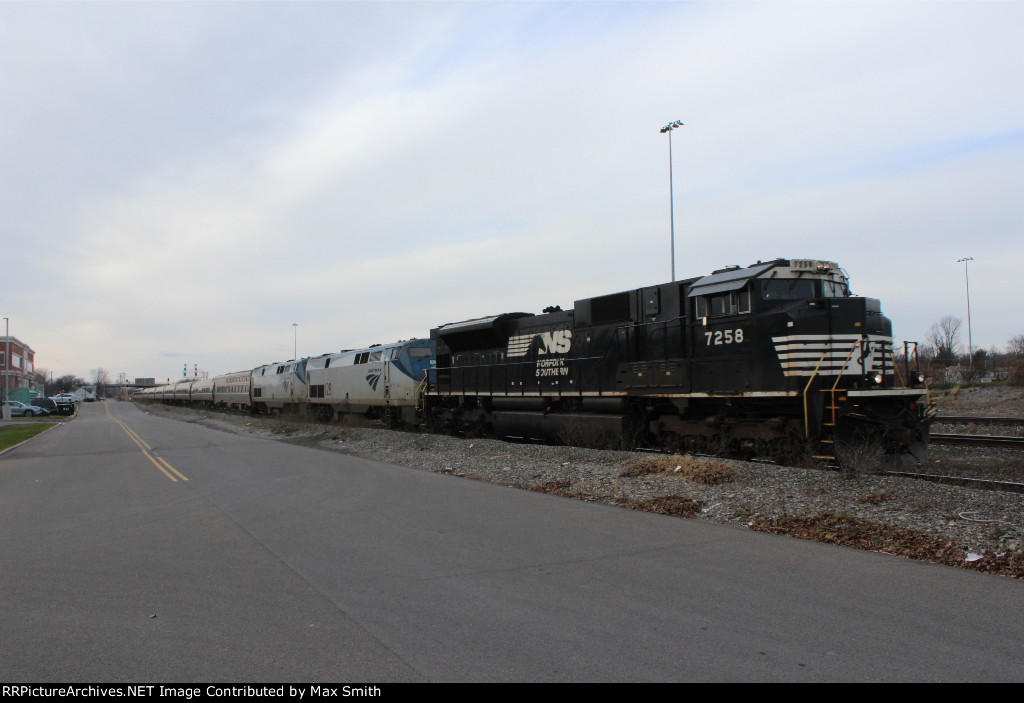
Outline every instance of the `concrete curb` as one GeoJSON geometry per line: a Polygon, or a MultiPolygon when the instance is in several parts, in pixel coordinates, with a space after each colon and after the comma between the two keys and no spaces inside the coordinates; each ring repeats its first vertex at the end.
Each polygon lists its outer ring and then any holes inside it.
{"type": "MultiPolygon", "coordinates": [[[[0,451],[0,456],[1,456],[49,432],[63,425],[63,422],[58,422],[45,430],[14,445],[0,451]]],[[[9,424],[4,426],[10,426],[9,424]]]]}

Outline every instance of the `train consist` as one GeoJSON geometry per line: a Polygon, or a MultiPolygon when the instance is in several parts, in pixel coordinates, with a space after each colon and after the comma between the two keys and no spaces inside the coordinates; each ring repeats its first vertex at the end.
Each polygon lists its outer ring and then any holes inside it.
{"type": "Polygon", "coordinates": [[[413,425],[419,421],[417,408],[435,364],[435,347],[431,339],[415,339],[407,341],[264,365],[253,369],[224,374],[208,379],[183,378],[167,385],[144,390],[136,398],[203,407],[245,410],[257,413],[302,411],[328,421],[343,413],[358,413],[413,425]]]}
{"type": "Polygon", "coordinates": [[[809,449],[813,455],[832,460],[840,447],[867,444],[904,459],[924,457],[933,414],[920,371],[911,367],[912,347],[895,362],[890,320],[882,314],[878,300],[851,295],[848,278],[834,261],[779,259],[726,268],[705,276],[576,301],[572,310],[548,309],[542,314],[510,313],[439,325],[426,338],[274,364],[204,380],[186,379],[141,393],[142,399],[247,409],[256,412],[299,410],[329,420],[341,413],[361,413],[434,429],[579,442],[613,438],[617,443],[781,455],[809,449]]]}

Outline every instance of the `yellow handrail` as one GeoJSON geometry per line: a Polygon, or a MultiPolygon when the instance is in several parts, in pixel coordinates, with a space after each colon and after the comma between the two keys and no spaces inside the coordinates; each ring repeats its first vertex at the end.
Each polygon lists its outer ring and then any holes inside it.
{"type": "Polygon", "coordinates": [[[822,363],[829,352],[827,348],[823,353],[810,378],[803,392],[803,401],[805,421],[805,439],[809,439],[809,418],[807,402],[807,397],[810,387],[814,380],[822,363]]]}
{"type": "MultiPolygon", "coordinates": [[[[829,348],[824,351],[815,368],[803,392],[803,398],[805,422],[805,439],[810,438],[809,427],[809,417],[807,401],[808,392],[825,358],[832,349],[829,348]]],[[[853,343],[830,391],[833,400],[832,405],[835,405],[834,399],[836,390],[842,378],[842,372],[845,368],[857,347],[864,340],[858,340],[853,343]]],[[[832,407],[833,425],[836,421],[835,412],[835,408],[832,407]]]]}
{"type": "Polygon", "coordinates": [[[845,369],[858,345],[860,345],[863,340],[858,340],[853,343],[850,350],[836,379],[836,381],[831,390],[835,392],[842,377],[842,373],[845,369]]]}
{"type": "Polygon", "coordinates": [[[425,404],[424,402],[425,386],[427,386],[429,370],[425,369],[423,378],[418,385],[416,391],[416,411],[423,411],[425,404]]]}

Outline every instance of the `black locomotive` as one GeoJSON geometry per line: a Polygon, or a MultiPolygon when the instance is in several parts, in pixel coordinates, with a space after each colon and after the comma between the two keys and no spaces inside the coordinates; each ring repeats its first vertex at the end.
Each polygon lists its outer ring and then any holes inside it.
{"type": "Polygon", "coordinates": [[[547,309],[544,314],[512,313],[442,325],[430,331],[437,348],[436,379],[424,403],[434,424],[506,436],[590,439],[603,432],[630,444],[659,444],[668,447],[782,454],[810,446],[813,455],[834,460],[838,446],[864,442],[897,456],[924,456],[934,408],[928,402],[922,374],[909,364],[912,353],[896,364],[890,323],[876,299],[852,296],[846,274],[832,261],[779,259],[716,271],[710,275],[576,301],[573,310],[547,309]]]}

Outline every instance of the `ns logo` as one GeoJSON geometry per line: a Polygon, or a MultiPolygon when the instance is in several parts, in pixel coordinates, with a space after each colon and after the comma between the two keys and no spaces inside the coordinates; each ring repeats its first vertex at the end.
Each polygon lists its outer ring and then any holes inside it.
{"type": "Polygon", "coordinates": [[[567,353],[571,347],[572,330],[558,330],[556,331],[540,333],[538,336],[541,342],[538,351],[538,355],[549,354],[553,353],[562,354],[567,353]]]}
{"type": "Polygon", "coordinates": [[[556,354],[565,354],[571,349],[572,330],[557,330],[546,332],[525,334],[509,337],[507,352],[509,357],[521,357],[526,356],[532,347],[534,339],[540,339],[537,355],[556,354]]]}

